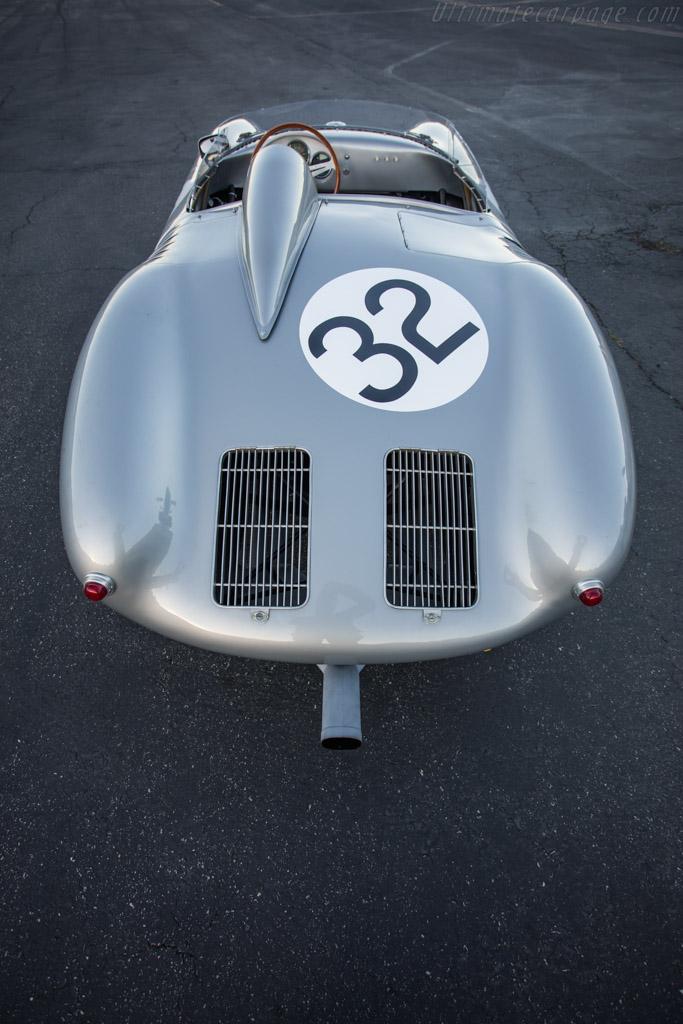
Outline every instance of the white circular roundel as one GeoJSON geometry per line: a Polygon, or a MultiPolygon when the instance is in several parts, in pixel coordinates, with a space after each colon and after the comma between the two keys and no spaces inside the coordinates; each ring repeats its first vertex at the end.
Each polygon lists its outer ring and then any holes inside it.
{"type": "Polygon", "coordinates": [[[396,268],[372,268],[347,273],[326,283],[309,299],[300,320],[300,339],[305,357],[318,376],[339,393],[362,404],[390,411],[418,411],[438,407],[459,397],[475,383],[483,371],[488,355],[488,338],[483,320],[472,304],[455,289],[432,276],[396,268]]]}

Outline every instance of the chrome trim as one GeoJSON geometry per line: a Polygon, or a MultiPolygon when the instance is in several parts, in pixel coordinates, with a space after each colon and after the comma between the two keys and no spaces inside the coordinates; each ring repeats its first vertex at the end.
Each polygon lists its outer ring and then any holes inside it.
{"type": "Polygon", "coordinates": [[[601,580],[597,579],[588,580],[577,582],[572,589],[572,594],[576,600],[580,600],[581,594],[590,589],[599,588],[604,595],[605,585],[601,580]]]}
{"type": "Polygon", "coordinates": [[[426,624],[435,624],[441,621],[441,612],[437,610],[431,609],[423,609],[423,622],[426,624]]]}
{"type": "Polygon", "coordinates": [[[113,578],[108,575],[94,572],[86,574],[83,579],[83,588],[88,583],[93,582],[101,584],[107,588],[107,597],[111,596],[116,591],[116,584],[113,578]]]}

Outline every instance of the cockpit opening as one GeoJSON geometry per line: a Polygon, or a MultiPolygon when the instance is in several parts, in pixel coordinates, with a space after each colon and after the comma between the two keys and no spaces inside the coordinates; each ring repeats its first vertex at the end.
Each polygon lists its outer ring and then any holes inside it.
{"type": "Polygon", "coordinates": [[[263,145],[285,145],[297,152],[308,166],[318,192],[327,196],[334,194],[392,197],[419,201],[466,210],[485,210],[485,199],[472,181],[459,167],[457,159],[452,159],[433,144],[433,140],[425,135],[331,125],[315,128],[300,124],[284,124],[259,134],[242,132],[231,146],[229,136],[214,135],[208,142],[191,197],[189,209],[206,210],[241,201],[250,163],[263,145]]]}

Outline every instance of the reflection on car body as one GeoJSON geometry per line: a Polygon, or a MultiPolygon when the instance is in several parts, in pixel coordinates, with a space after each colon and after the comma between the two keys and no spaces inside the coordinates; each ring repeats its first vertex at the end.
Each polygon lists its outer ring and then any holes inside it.
{"type": "Polygon", "coordinates": [[[113,291],[90,332],[74,377],[64,432],[61,495],[64,536],[70,561],[89,594],[152,629],[197,646],[238,655],[318,664],[324,673],[323,741],[331,747],[360,743],[359,674],[364,664],[440,658],[480,651],[513,640],[582,604],[597,605],[627,556],[634,516],[634,465],[626,411],[612,359],[587,307],[558,273],[527,255],[505,221],[476,161],[449,121],[435,114],[373,102],[331,101],[267,109],[227,120],[198,144],[201,151],[154,253],[113,291]],[[122,537],[142,538],[126,552],[122,537]]]}

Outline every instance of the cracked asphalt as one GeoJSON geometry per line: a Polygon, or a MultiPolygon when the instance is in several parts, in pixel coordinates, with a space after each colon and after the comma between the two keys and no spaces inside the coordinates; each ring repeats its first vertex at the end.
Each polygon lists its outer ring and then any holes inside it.
{"type": "Polygon", "coordinates": [[[681,63],[683,14],[652,4],[558,16],[530,0],[532,15],[484,16],[470,5],[345,0],[323,9],[306,0],[279,5],[232,0],[5,0],[0,15],[2,391],[2,668],[0,856],[0,1019],[9,1022],[359,1022],[523,1024],[657,1024],[681,1019],[680,905],[681,489],[681,63]],[[62,548],[57,497],[61,427],[70,381],[89,324],[120,277],[150,253],[195,154],[195,140],[232,112],[312,96],[367,97],[433,108],[452,118],[472,146],[511,224],[531,253],[560,270],[589,302],[608,337],[629,405],[639,470],[638,529],[627,565],[603,604],[488,654],[428,664],[368,667],[362,675],[364,747],[334,754],[318,747],[321,682],[316,669],[222,657],[177,644],[82,600],[62,548]]]}

